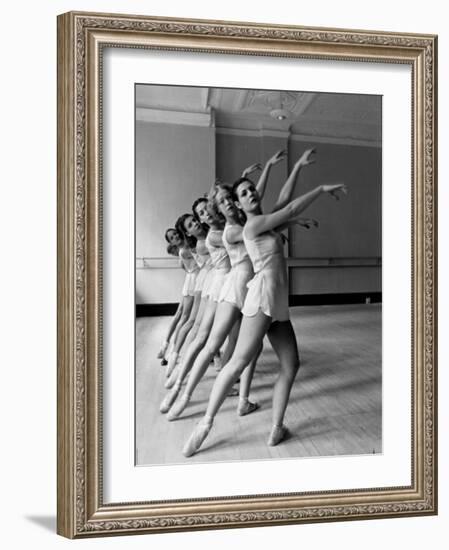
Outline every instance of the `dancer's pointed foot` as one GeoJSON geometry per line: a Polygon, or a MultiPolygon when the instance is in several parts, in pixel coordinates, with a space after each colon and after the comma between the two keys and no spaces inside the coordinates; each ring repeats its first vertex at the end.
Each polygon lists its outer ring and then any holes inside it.
{"type": "Polygon", "coordinates": [[[275,425],[272,428],[267,444],[270,446],[275,446],[285,439],[287,437],[288,431],[286,427],[282,425],[281,426],[275,425]]]}
{"type": "Polygon", "coordinates": [[[172,373],[176,365],[178,359],[178,355],[180,355],[176,352],[171,352],[168,360],[168,364],[166,372],[166,376],[169,377],[172,373]]]}
{"type": "Polygon", "coordinates": [[[190,437],[184,446],[182,452],[184,456],[189,457],[197,452],[209,433],[212,427],[212,420],[207,420],[203,419],[197,425],[192,433],[190,437]]]}
{"type": "Polygon", "coordinates": [[[171,407],[176,399],[176,398],[179,393],[180,389],[180,385],[175,385],[167,394],[163,400],[160,406],[160,412],[164,414],[168,412],[171,407]]]}
{"type": "Polygon", "coordinates": [[[167,389],[171,389],[174,385],[178,377],[178,369],[175,368],[171,374],[169,378],[167,378],[165,383],[164,386],[167,389]]]}
{"type": "Polygon", "coordinates": [[[183,394],[180,399],[175,402],[168,413],[167,417],[169,421],[171,421],[177,419],[183,412],[187,406],[190,400],[190,396],[183,394]]]}
{"type": "Polygon", "coordinates": [[[239,416],[244,416],[249,414],[253,412],[258,409],[259,409],[260,405],[256,402],[252,402],[247,399],[241,399],[240,398],[239,403],[237,410],[239,416]]]}
{"type": "Polygon", "coordinates": [[[169,363],[168,362],[164,357],[161,361],[161,366],[165,366],[169,363]]]}
{"type": "Polygon", "coordinates": [[[167,349],[169,344],[168,341],[164,341],[162,344],[157,356],[158,359],[163,359],[165,355],[165,353],[167,349]]]}

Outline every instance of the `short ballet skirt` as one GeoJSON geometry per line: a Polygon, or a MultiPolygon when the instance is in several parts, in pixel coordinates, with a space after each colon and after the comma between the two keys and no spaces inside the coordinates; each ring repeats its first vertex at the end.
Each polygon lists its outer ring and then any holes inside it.
{"type": "Polygon", "coordinates": [[[260,309],[266,315],[272,318],[272,321],[285,321],[289,320],[288,294],[288,282],[282,269],[278,271],[264,269],[258,272],[248,283],[248,290],[242,311],[242,315],[250,317],[255,316],[260,309]]]}
{"type": "Polygon", "coordinates": [[[202,292],[203,290],[204,284],[208,275],[211,270],[212,269],[210,265],[206,265],[206,266],[201,267],[199,271],[196,279],[195,288],[195,292],[202,292]]]}
{"type": "Polygon", "coordinates": [[[215,268],[211,267],[210,267],[205,276],[202,284],[201,295],[202,298],[208,296],[211,285],[212,285],[215,273],[215,268]]]}
{"type": "Polygon", "coordinates": [[[211,270],[213,271],[213,276],[209,287],[208,287],[205,295],[214,301],[218,302],[225,278],[226,278],[229,272],[229,268],[224,268],[216,269],[211,270]]]}
{"type": "Polygon", "coordinates": [[[196,280],[198,275],[198,270],[194,271],[186,274],[182,290],[182,296],[194,296],[196,280]]]}
{"type": "Polygon", "coordinates": [[[224,301],[233,304],[240,310],[243,308],[248,290],[248,282],[254,277],[254,273],[251,264],[247,265],[240,265],[233,268],[231,270],[226,277],[222,286],[218,301],[220,302],[224,301]]]}

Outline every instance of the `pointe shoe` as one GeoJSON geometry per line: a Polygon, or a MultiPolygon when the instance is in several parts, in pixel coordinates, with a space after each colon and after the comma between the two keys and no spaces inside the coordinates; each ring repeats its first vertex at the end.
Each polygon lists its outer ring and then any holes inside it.
{"type": "Polygon", "coordinates": [[[246,399],[243,403],[241,401],[239,404],[237,410],[239,416],[244,416],[249,414],[253,412],[258,409],[259,409],[260,405],[256,402],[252,402],[246,399]]]}
{"type": "Polygon", "coordinates": [[[170,421],[177,419],[183,412],[187,406],[190,400],[191,399],[187,396],[183,395],[178,401],[174,403],[167,415],[167,419],[170,421]]]}
{"type": "Polygon", "coordinates": [[[171,375],[166,381],[164,385],[165,388],[167,389],[171,389],[174,385],[176,381],[178,376],[178,372],[176,368],[172,373],[171,375]]]}
{"type": "Polygon", "coordinates": [[[169,393],[167,393],[160,406],[160,412],[164,414],[168,412],[171,407],[176,399],[177,395],[178,395],[180,390],[180,386],[174,386],[169,393]]]}
{"type": "Polygon", "coordinates": [[[278,426],[274,425],[272,429],[267,443],[270,446],[275,446],[285,439],[287,435],[288,432],[286,427],[282,425],[283,426],[278,426]]]}
{"type": "Polygon", "coordinates": [[[209,433],[212,427],[212,423],[208,423],[200,422],[196,427],[188,440],[184,446],[182,452],[185,457],[189,457],[197,452],[209,433]]]}
{"type": "Polygon", "coordinates": [[[168,346],[168,342],[164,342],[161,346],[161,347],[157,355],[158,360],[159,359],[163,359],[167,350],[168,346]]]}

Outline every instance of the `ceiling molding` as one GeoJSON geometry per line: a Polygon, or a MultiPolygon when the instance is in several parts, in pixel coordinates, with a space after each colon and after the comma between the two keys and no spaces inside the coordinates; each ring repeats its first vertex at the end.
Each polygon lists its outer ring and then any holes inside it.
{"type": "Polygon", "coordinates": [[[359,138],[338,136],[340,137],[326,136],[311,135],[301,134],[291,134],[290,139],[293,141],[309,142],[324,143],[341,145],[345,145],[382,148],[382,142],[378,140],[366,140],[359,138]]]}
{"type": "Polygon", "coordinates": [[[299,134],[293,134],[288,131],[279,131],[268,129],[258,129],[254,130],[246,129],[228,128],[218,127],[215,129],[217,134],[224,135],[261,138],[262,137],[276,137],[282,139],[289,139],[293,141],[304,142],[322,143],[344,145],[381,148],[382,144],[380,141],[366,140],[360,138],[348,137],[339,137],[323,136],[299,134]]]}
{"type": "Polygon", "coordinates": [[[284,139],[288,139],[291,135],[289,131],[282,131],[270,129],[246,129],[232,128],[216,127],[216,134],[229,135],[255,137],[259,138],[262,137],[274,137],[284,139]]]}
{"type": "Polygon", "coordinates": [[[213,127],[213,118],[211,112],[202,113],[196,112],[177,111],[169,110],[162,110],[143,108],[141,107],[136,109],[136,120],[138,121],[155,123],[168,124],[185,125],[192,126],[209,127],[213,127]]]}

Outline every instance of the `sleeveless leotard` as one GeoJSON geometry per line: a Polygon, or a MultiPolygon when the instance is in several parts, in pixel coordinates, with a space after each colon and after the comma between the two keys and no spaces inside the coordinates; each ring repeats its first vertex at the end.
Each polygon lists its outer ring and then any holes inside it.
{"type": "Polygon", "coordinates": [[[219,298],[219,302],[224,301],[231,303],[241,310],[243,307],[248,288],[247,287],[248,282],[253,278],[254,274],[253,267],[249,256],[243,241],[232,243],[227,240],[227,229],[232,225],[226,224],[223,233],[222,239],[230,259],[231,269],[224,281],[219,298]]]}
{"type": "Polygon", "coordinates": [[[272,317],[272,321],[285,321],[289,319],[288,298],[288,288],[287,265],[284,255],[282,241],[279,233],[275,231],[269,231],[261,234],[252,239],[246,237],[243,230],[244,243],[253,264],[255,274],[253,278],[248,284],[248,290],[242,313],[246,316],[255,316],[260,309],[266,315],[272,317]]]}
{"type": "Polygon", "coordinates": [[[208,250],[205,243],[205,239],[197,240],[196,251],[194,256],[200,269],[197,275],[194,292],[202,292],[205,280],[212,266],[211,263],[211,258],[208,250]]]}
{"type": "Polygon", "coordinates": [[[199,267],[192,253],[189,249],[185,248],[181,248],[179,252],[179,256],[183,266],[186,272],[186,276],[184,282],[182,290],[182,296],[194,296],[194,292],[197,275],[198,275],[199,267]]]}
{"type": "Polygon", "coordinates": [[[210,237],[212,232],[213,233],[223,234],[223,230],[214,230],[210,229],[205,242],[210,254],[212,267],[204,283],[203,288],[202,296],[206,296],[215,301],[218,301],[225,276],[230,271],[230,261],[226,249],[222,246],[216,246],[212,244],[210,237]]]}

